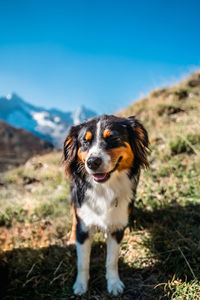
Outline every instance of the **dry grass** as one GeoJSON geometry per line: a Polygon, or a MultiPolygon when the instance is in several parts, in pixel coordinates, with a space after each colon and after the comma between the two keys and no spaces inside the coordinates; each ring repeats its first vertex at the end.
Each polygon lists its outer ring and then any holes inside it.
{"type": "MultiPolygon", "coordinates": [[[[200,165],[200,123],[199,119],[200,111],[200,91],[199,74],[194,74],[191,78],[173,88],[154,91],[148,97],[134,104],[122,113],[125,116],[134,114],[142,121],[149,131],[151,143],[151,152],[149,157],[151,165],[150,169],[143,172],[140,182],[135,207],[135,217],[131,233],[128,228],[121,246],[119,267],[121,276],[126,286],[124,294],[119,297],[110,297],[106,291],[105,268],[106,247],[104,238],[100,233],[96,233],[92,252],[91,269],[91,278],[88,293],[82,299],[200,299],[200,243],[200,187],[199,183],[200,165]]],[[[72,286],[76,273],[76,255],[74,247],[67,244],[71,223],[71,217],[69,209],[69,186],[60,163],[61,153],[55,153],[31,159],[25,166],[6,173],[0,180],[0,199],[1,203],[0,220],[0,239],[1,253],[0,274],[4,276],[0,283],[1,299],[74,299],[72,286]]]]}

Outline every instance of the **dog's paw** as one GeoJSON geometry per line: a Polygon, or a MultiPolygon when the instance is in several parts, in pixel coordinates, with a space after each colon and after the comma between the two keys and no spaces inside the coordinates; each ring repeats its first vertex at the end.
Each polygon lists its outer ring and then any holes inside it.
{"type": "Polygon", "coordinates": [[[87,289],[87,283],[83,281],[77,280],[76,279],[75,285],[74,283],[73,288],[74,294],[78,295],[82,295],[82,294],[86,293],[87,289]]]}
{"type": "Polygon", "coordinates": [[[119,278],[114,280],[112,279],[113,280],[108,280],[107,286],[108,292],[114,295],[115,296],[119,295],[119,294],[123,293],[124,287],[125,287],[122,281],[119,278]]]}

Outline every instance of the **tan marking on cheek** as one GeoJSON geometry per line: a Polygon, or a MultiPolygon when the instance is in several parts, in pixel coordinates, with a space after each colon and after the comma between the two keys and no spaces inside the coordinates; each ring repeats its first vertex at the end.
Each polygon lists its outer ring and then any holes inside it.
{"type": "Polygon", "coordinates": [[[93,132],[87,131],[85,137],[86,142],[87,141],[91,140],[93,136],[92,133],[93,132]]]}
{"type": "Polygon", "coordinates": [[[79,159],[84,163],[88,154],[88,152],[86,151],[81,151],[79,147],[78,152],[77,154],[79,159]]]}
{"type": "Polygon", "coordinates": [[[126,147],[121,147],[115,148],[111,150],[108,150],[107,152],[110,156],[112,161],[116,164],[120,156],[122,159],[117,169],[118,171],[122,171],[131,168],[133,164],[134,155],[130,145],[126,142],[125,141],[126,147]]]}
{"type": "Polygon", "coordinates": [[[103,133],[103,137],[106,138],[110,136],[111,135],[111,131],[108,129],[106,129],[103,133]]]}
{"type": "Polygon", "coordinates": [[[66,143],[65,141],[65,146],[69,146],[67,145],[70,144],[72,140],[72,137],[69,136],[67,139],[66,143]]]}

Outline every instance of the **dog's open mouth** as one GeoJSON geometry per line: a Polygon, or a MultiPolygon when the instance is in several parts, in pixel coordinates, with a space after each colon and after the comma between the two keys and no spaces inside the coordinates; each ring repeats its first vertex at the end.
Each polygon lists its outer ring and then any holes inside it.
{"type": "Polygon", "coordinates": [[[112,173],[117,170],[118,167],[122,159],[122,157],[120,156],[114,168],[108,173],[97,173],[93,174],[93,178],[96,182],[100,182],[102,183],[106,181],[110,178],[111,173],[112,173]]]}
{"type": "Polygon", "coordinates": [[[108,173],[95,173],[97,174],[93,174],[93,177],[96,182],[105,182],[110,176],[110,174],[108,173]]]}

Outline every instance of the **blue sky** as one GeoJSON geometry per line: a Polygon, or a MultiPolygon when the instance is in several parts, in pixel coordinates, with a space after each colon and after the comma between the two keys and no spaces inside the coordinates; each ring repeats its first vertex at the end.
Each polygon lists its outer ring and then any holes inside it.
{"type": "Polygon", "coordinates": [[[14,91],[31,103],[49,108],[56,107],[66,111],[75,109],[82,104],[100,113],[112,113],[128,105],[152,89],[173,83],[200,66],[200,1],[188,0],[133,1],[122,0],[93,1],[43,0],[0,0],[0,95],[5,95],[14,91]]]}

